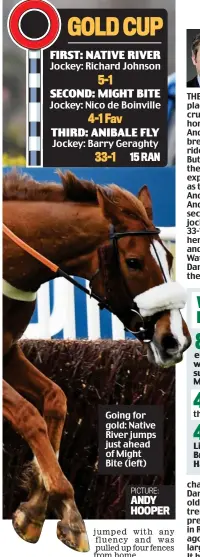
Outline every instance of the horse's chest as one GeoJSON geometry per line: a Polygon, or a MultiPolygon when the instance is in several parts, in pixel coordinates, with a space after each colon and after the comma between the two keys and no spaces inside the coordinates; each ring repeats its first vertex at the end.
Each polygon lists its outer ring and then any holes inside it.
{"type": "Polygon", "coordinates": [[[4,354],[8,351],[12,344],[22,336],[27,327],[28,323],[29,323],[35,307],[35,302],[24,302],[7,299],[4,295],[3,300],[3,346],[4,354]]]}

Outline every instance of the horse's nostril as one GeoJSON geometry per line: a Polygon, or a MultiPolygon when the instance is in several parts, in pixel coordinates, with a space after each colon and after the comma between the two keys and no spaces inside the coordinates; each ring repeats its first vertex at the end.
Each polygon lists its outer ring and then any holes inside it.
{"type": "Polygon", "coordinates": [[[162,343],[163,349],[167,352],[175,352],[178,348],[178,343],[177,341],[172,334],[167,334],[163,336],[162,343]]]}

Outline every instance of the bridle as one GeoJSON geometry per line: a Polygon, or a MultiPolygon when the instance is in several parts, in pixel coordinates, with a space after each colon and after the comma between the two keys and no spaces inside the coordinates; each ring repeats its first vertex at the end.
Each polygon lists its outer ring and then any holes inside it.
{"type": "MultiPolygon", "coordinates": [[[[151,342],[154,324],[157,318],[156,317],[146,318],[144,324],[144,319],[139,311],[131,293],[129,292],[122,273],[120,271],[120,262],[118,246],[118,240],[124,237],[136,236],[158,236],[160,233],[160,229],[155,227],[154,229],[145,229],[134,231],[116,232],[112,223],[109,228],[109,245],[104,246],[99,248],[98,251],[100,266],[95,272],[90,281],[90,290],[93,294],[92,286],[95,278],[101,270],[103,276],[104,286],[106,293],[106,306],[100,303],[101,308],[106,307],[110,312],[114,314],[123,322],[125,329],[130,332],[140,340],[146,343],[151,342]],[[133,313],[140,319],[140,325],[137,331],[133,331],[129,326],[130,319],[133,317],[133,313]]],[[[152,239],[150,242],[154,251],[163,276],[164,282],[168,282],[158,253],[152,239]]]]}
{"type": "MultiPolygon", "coordinates": [[[[99,305],[100,309],[107,309],[111,314],[115,314],[124,324],[125,330],[129,330],[138,339],[146,343],[151,342],[150,326],[145,326],[144,319],[140,313],[127,287],[120,269],[120,265],[118,245],[118,240],[124,237],[135,236],[152,236],[159,235],[160,228],[138,230],[136,231],[116,232],[114,226],[110,224],[109,233],[109,244],[98,249],[99,263],[99,267],[92,276],[89,283],[89,289],[85,287],[78,281],[72,277],[58,266],[30,246],[16,235],[3,223],[3,233],[8,237],[16,244],[29,254],[51,270],[55,275],[55,277],[63,277],[84,293],[97,301],[99,305]],[[106,296],[104,297],[98,296],[93,290],[93,284],[96,277],[100,271],[102,271],[106,296]],[[141,325],[137,331],[133,331],[129,329],[129,322],[133,313],[140,319],[141,325]]],[[[167,281],[158,253],[152,241],[150,242],[154,250],[165,282],[167,281]]]]}

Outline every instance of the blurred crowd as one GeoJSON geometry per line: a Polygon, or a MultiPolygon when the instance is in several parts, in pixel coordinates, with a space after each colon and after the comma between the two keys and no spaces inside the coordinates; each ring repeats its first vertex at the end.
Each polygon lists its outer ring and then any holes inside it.
{"type": "Polygon", "coordinates": [[[25,154],[26,119],[25,102],[26,104],[26,91],[25,68],[23,58],[19,56],[18,51],[16,47],[16,51],[11,54],[9,51],[5,52],[4,59],[4,72],[3,95],[4,111],[3,109],[4,123],[4,152],[12,155],[25,154]],[[13,73],[13,66],[15,70],[13,73]]]}
{"type": "Polygon", "coordinates": [[[4,142],[4,153],[9,153],[10,156],[25,155],[26,121],[26,79],[25,56],[25,52],[16,46],[10,39],[7,29],[7,19],[10,11],[17,2],[14,0],[3,0],[3,114],[4,134],[3,138],[4,142]]]}

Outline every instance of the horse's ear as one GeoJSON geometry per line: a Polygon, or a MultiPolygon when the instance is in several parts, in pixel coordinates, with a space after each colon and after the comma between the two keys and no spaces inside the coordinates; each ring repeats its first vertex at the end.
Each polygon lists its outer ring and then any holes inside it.
{"type": "Polygon", "coordinates": [[[116,203],[114,203],[110,195],[112,193],[107,191],[108,188],[104,187],[97,189],[97,197],[99,205],[102,211],[102,212],[107,219],[111,220],[113,224],[118,224],[120,219],[119,218],[119,209],[116,203]]]}
{"type": "Polygon", "coordinates": [[[151,221],[153,220],[153,216],[152,201],[150,193],[148,188],[145,184],[139,191],[138,195],[137,196],[138,198],[142,203],[145,208],[146,212],[148,216],[151,221]]]}

